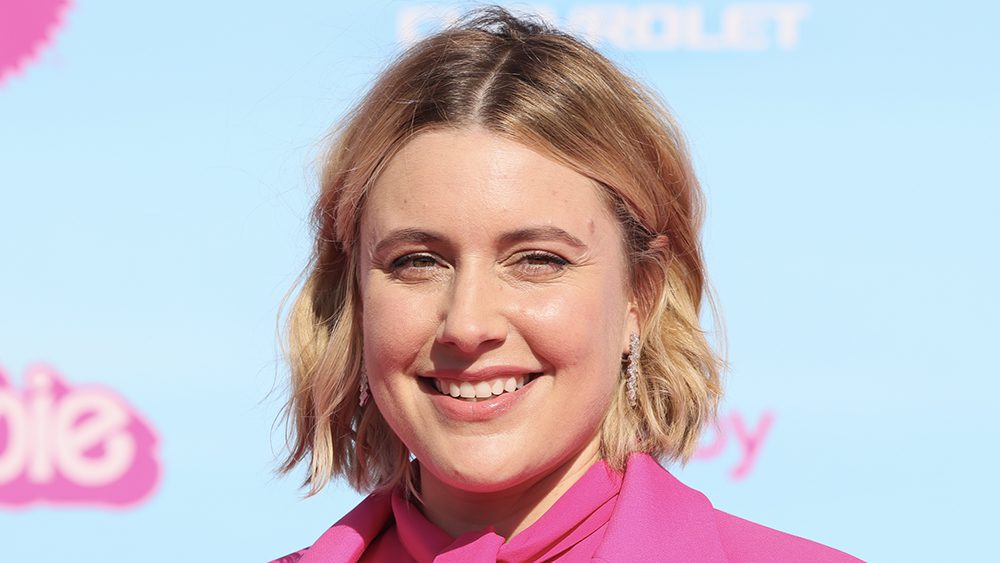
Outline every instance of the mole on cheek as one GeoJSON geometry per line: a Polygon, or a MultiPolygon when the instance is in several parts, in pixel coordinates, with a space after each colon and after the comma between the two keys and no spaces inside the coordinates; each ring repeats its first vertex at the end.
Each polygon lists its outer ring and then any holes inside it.
{"type": "Polygon", "coordinates": [[[595,223],[593,219],[589,219],[588,226],[589,234],[593,235],[595,231],[595,223]]]}

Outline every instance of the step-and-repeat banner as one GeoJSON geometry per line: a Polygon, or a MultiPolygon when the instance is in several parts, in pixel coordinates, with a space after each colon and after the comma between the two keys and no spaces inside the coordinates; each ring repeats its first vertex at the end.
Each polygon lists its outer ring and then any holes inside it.
{"type": "MultiPolygon", "coordinates": [[[[324,135],[395,53],[458,17],[471,3],[216,2],[114,3],[85,0],[0,0],[0,561],[261,561],[306,546],[359,499],[342,483],[303,501],[299,473],[280,479],[272,474],[285,437],[276,419],[287,393],[277,333],[280,303],[309,256],[308,212],[324,135]]],[[[726,511],[875,560],[975,560],[989,554],[995,506],[1000,373],[996,367],[1000,237],[996,131],[1000,129],[997,65],[1000,9],[993,2],[623,2],[514,3],[582,36],[664,96],[689,138],[709,204],[704,244],[728,339],[727,395],[717,424],[707,431],[692,462],[674,471],[726,511]]]]}

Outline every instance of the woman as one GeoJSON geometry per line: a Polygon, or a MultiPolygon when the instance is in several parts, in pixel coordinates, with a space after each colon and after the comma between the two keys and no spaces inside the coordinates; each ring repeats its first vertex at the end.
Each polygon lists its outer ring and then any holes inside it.
{"type": "Polygon", "coordinates": [[[720,393],[719,363],[698,325],[706,275],[698,236],[701,195],[678,129],[655,98],[589,47],[554,30],[493,8],[414,46],[382,76],[346,121],[328,155],[316,209],[316,249],[311,271],[290,315],[293,444],[284,471],[309,458],[308,484],[314,494],[336,475],[371,495],[307,549],[278,561],[630,561],[849,560],[840,552],[727,515],[669,475],[654,459],[688,459],[701,428],[713,416],[720,393]]]}

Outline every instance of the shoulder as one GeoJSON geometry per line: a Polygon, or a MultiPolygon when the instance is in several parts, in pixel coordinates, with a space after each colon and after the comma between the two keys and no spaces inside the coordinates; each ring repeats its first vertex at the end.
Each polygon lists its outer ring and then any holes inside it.
{"type": "Polygon", "coordinates": [[[372,493],[331,527],[311,546],[272,561],[270,563],[308,563],[320,561],[357,561],[369,543],[380,533],[390,520],[391,510],[390,494],[385,493],[372,493]]]}
{"type": "Polygon", "coordinates": [[[270,561],[269,563],[298,563],[309,549],[307,548],[295,552],[270,561]]]}
{"type": "Polygon", "coordinates": [[[644,454],[634,454],[629,459],[614,513],[606,534],[601,556],[608,561],[635,560],[739,562],[765,562],[806,561],[824,563],[854,562],[859,560],[832,548],[742,519],[716,509],[704,494],[682,483],[652,458],[644,454]],[[633,557],[621,558],[621,553],[631,553],[633,557]],[[637,543],[637,536],[649,540],[637,543]]]}
{"type": "Polygon", "coordinates": [[[843,552],[809,540],[766,527],[715,509],[715,519],[720,539],[729,561],[807,561],[821,563],[855,562],[860,560],[843,552]]]}

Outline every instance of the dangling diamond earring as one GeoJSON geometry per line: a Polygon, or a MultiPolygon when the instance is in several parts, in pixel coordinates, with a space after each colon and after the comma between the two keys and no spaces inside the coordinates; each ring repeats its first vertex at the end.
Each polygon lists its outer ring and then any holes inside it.
{"type": "Polygon", "coordinates": [[[364,407],[368,399],[369,395],[369,388],[367,374],[363,365],[361,369],[360,384],[360,393],[359,406],[364,407]]]}
{"type": "Polygon", "coordinates": [[[627,367],[626,369],[627,379],[626,381],[627,395],[630,407],[635,408],[637,404],[637,384],[639,364],[639,348],[640,342],[638,334],[632,333],[630,336],[630,343],[627,367]]]}

